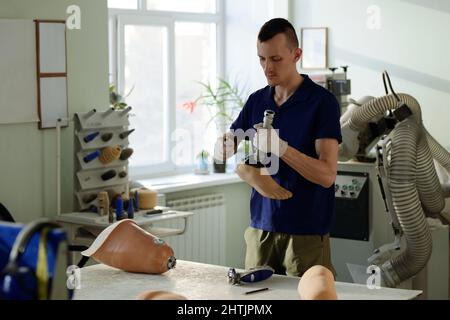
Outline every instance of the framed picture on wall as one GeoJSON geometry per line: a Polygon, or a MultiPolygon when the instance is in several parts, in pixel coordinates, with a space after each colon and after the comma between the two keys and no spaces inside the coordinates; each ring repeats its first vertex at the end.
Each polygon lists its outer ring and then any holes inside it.
{"type": "Polygon", "coordinates": [[[327,62],[327,27],[319,27],[317,28],[301,28],[301,47],[303,52],[301,60],[301,69],[325,69],[328,67],[327,62]]]}

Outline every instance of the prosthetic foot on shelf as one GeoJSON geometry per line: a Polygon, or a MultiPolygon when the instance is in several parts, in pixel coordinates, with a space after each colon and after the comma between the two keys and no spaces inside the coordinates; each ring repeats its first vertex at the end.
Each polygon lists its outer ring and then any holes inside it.
{"type": "Polygon", "coordinates": [[[131,148],[127,148],[123,150],[122,151],[120,155],[120,159],[123,161],[127,160],[133,153],[133,149],[131,148]]]}
{"type": "Polygon", "coordinates": [[[106,147],[101,150],[101,154],[99,158],[99,160],[102,164],[106,165],[114,161],[115,160],[119,159],[122,150],[121,148],[118,144],[117,146],[111,147],[106,147]]]}

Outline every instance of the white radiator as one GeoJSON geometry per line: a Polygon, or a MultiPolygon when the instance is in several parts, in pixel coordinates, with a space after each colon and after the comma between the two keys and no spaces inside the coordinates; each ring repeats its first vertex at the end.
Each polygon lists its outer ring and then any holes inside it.
{"type": "MultiPolygon", "coordinates": [[[[174,249],[175,257],[179,259],[221,265],[225,265],[225,198],[223,194],[210,194],[207,195],[171,200],[166,201],[166,205],[174,210],[194,212],[194,215],[187,219],[187,228],[185,233],[181,235],[171,236],[163,239],[174,249]]],[[[175,219],[155,224],[158,227],[183,229],[184,224],[184,219],[175,219]]]]}

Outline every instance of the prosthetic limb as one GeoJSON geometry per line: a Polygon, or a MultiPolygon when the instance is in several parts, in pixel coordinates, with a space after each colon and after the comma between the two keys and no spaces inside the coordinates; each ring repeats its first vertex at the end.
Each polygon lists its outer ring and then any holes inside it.
{"type": "Polygon", "coordinates": [[[140,300],[187,300],[187,298],[181,295],[172,292],[166,291],[147,291],[140,293],[137,298],[140,300]]]}
{"type": "Polygon", "coordinates": [[[128,219],[124,219],[106,228],[96,239],[89,249],[85,250],[81,254],[92,258],[101,263],[126,271],[131,272],[155,274],[161,274],[175,267],[176,261],[172,248],[163,241],[139,227],[133,220],[128,219]]]}
{"type": "MultiPolygon", "coordinates": [[[[253,153],[248,155],[244,161],[246,165],[249,165],[258,168],[262,168],[266,166],[259,160],[265,157],[265,154],[258,150],[255,146],[251,145],[252,152],[253,153]]],[[[275,113],[271,110],[265,110],[263,120],[263,128],[269,129],[271,127],[275,113]]]]}
{"type": "Polygon", "coordinates": [[[307,270],[300,279],[298,287],[298,291],[299,295],[302,300],[337,300],[337,295],[335,287],[334,277],[332,272],[328,269],[324,267],[319,265],[315,265],[307,270]]]}
{"type": "MultiPolygon", "coordinates": [[[[270,175],[264,165],[259,160],[265,156],[260,151],[256,150],[253,154],[248,156],[244,161],[244,163],[237,165],[236,172],[242,180],[246,182],[254,188],[259,193],[265,197],[278,200],[285,200],[292,197],[292,193],[279,185],[270,175]]],[[[271,109],[264,112],[263,125],[264,128],[270,128],[273,121],[274,113],[271,109]]]]}
{"type": "Polygon", "coordinates": [[[284,200],[288,199],[292,197],[292,193],[279,185],[268,173],[266,168],[259,168],[252,166],[244,164],[239,164],[236,169],[236,172],[241,179],[246,182],[254,188],[258,192],[263,196],[268,198],[280,200],[284,200]]]}

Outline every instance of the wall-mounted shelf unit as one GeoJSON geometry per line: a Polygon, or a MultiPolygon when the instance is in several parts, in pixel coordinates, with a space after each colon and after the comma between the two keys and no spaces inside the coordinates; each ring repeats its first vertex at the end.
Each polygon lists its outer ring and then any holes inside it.
{"type": "Polygon", "coordinates": [[[130,108],[123,110],[115,110],[111,108],[101,112],[94,109],[88,112],[75,114],[74,121],[75,128],[74,135],[74,153],[75,157],[74,174],[74,192],[76,207],[77,211],[93,211],[100,206],[96,197],[100,191],[108,191],[110,203],[113,197],[118,194],[128,196],[129,192],[128,159],[124,150],[129,149],[128,136],[133,133],[134,129],[129,129],[129,121],[128,117],[130,108]]]}

